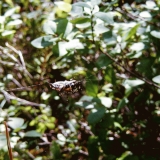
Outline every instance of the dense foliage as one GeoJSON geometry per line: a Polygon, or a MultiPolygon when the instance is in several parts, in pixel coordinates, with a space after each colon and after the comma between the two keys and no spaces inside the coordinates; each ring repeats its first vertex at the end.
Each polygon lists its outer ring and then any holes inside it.
{"type": "Polygon", "coordinates": [[[53,2],[36,0],[38,1],[14,1],[0,2],[1,11],[0,22],[0,39],[1,43],[0,50],[0,139],[0,160],[9,159],[8,154],[5,134],[5,130],[3,122],[6,121],[9,127],[14,160],[24,159],[45,160],[54,159],[58,160],[63,159],[82,159],[99,160],[103,159],[112,160],[135,160],[158,159],[160,155],[160,129],[159,125],[160,119],[160,48],[160,25],[159,21],[160,15],[160,1],[129,0],[125,1],[118,0],[108,1],[96,0],[76,1],[72,2],[67,0],[53,2]],[[63,81],[73,79],[82,82],[82,90],[70,95],[65,95],[59,96],[59,93],[54,90],[50,89],[47,82],[63,81]],[[21,88],[31,85],[38,85],[25,88],[21,88]],[[16,88],[20,89],[12,90],[16,88]]]}

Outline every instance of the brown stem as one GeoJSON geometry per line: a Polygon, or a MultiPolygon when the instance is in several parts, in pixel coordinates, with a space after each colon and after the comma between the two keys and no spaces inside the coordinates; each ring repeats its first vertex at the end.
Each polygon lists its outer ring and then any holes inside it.
{"type": "Polygon", "coordinates": [[[12,149],[10,143],[10,139],[8,130],[7,123],[4,121],[5,128],[6,132],[6,136],[8,149],[9,155],[10,160],[13,160],[12,149]]]}

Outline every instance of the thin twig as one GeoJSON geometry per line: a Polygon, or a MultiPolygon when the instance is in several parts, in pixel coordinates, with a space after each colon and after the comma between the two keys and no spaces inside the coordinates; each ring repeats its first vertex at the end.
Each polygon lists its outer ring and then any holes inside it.
{"type": "Polygon", "coordinates": [[[10,139],[8,130],[7,123],[4,121],[5,128],[6,132],[6,136],[8,149],[9,155],[10,160],[13,160],[12,149],[10,143],[10,139]]]}
{"type": "Polygon", "coordinates": [[[128,72],[132,75],[136,77],[141,80],[150,85],[153,85],[155,87],[160,88],[160,86],[147,79],[146,77],[141,76],[134,72],[133,72],[124,66],[120,63],[119,63],[110,55],[106,52],[103,52],[100,48],[100,51],[106,55],[108,57],[117,65],[124,69],[124,70],[128,72]]]}
{"type": "MultiPolygon", "coordinates": [[[[18,54],[19,58],[20,58],[20,61],[18,60],[16,61],[19,64],[19,66],[21,66],[23,70],[26,72],[27,75],[29,76],[30,78],[32,78],[32,75],[28,72],[28,70],[26,69],[26,66],[24,61],[24,59],[22,54],[21,51],[16,50],[14,47],[8,44],[7,42],[6,45],[7,47],[10,48],[12,51],[14,51],[15,53],[18,54]],[[21,61],[21,62],[20,61],[21,61]]],[[[13,56],[11,57],[13,59],[13,56]]],[[[9,56],[9,53],[8,56],[9,56]]],[[[15,57],[14,57],[15,58],[15,57]]]]}

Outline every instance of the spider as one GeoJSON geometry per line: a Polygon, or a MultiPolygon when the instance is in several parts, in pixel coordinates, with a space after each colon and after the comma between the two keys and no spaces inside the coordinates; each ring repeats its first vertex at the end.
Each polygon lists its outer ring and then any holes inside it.
{"type": "MultiPolygon", "coordinates": [[[[60,96],[67,95],[67,96],[73,94],[82,90],[82,82],[80,81],[75,80],[71,79],[72,80],[59,81],[52,83],[47,82],[49,85],[51,89],[56,90],[59,94],[60,96]]],[[[27,88],[31,88],[37,86],[43,85],[44,84],[40,84],[36,85],[33,85],[25,87],[15,88],[17,89],[5,90],[8,91],[15,91],[22,90],[27,88]]]]}
{"type": "Polygon", "coordinates": [[[57,91],[57,93],[58,91],[60,96],[64,95],[68,95],[73,94],[82,90],[82,83],[83,82],[74,80],[70,79],[72,80],[67,81],[69,80],[62,81],[58,81],[53,83],[49,83],[50,88],[52,88],[52,89],[57,91]]]}

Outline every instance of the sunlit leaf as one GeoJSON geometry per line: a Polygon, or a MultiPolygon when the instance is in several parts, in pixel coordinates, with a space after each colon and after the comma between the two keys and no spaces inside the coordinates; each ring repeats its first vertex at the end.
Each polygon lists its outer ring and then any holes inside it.
{"type": "Polygon", "coordinates": [[[59,7],[58,8],[62,10],[62,11],[69,12],[70,12],[72,7],[71,4],[61,1],[59,2],[54,2],[55,5],[59,7]]]}
{"type": "Polygon", "coordinates": [[[22,24],[23,23],[22,20],[18,19],[17,19],[13,21],[10,21],[7,25],[7,26],[18,25],[22,24]]]}
{"type": "Polygon", "coordinates": [[[0,24],[3,24],[5,21],[5,16],[0,16],[0,24]]]}
{"type": "Polygon", "coordinates": [[[103,1],[101,0],[91,0],[91,2],[93,6],[98,5],[103,1]]]}
{"type": "Polygon", "coordinates": [[[105,27],[103,23],[99,24],[98,24],[94,26],[94,32],[97,34],[101,34],[106,32],[110,30],[106,27],[105,27]]]}
{"type": "Polygon", "coordinates": [[[66,139],[63,134],[59,134],[61,133],[57,134],[57,138],[61,141],[64,141],[65,143],[66,139]]]}
{"type": "Polygon", "coordinates": [[[157,4],[153,1],[150,0],[146,1],[146,7],[149,9],[155,9],[156,5],[157,4]]]}
{"type": "Polygon", "coordinates": [[[80,101],[78,102],[75,103],[75,104],[80,107],[82,107],[86,109],[90,109],[94,108],[94,103],[89,102],[85,102],[84,100],[84,102],[80,101]]]}
{"type": "Polygon", "coordinates": [[[114,126],[121,129],[122,131],[123,129],[120,123],[116,122],[114,122],[114,126]]]}
{"type": "Polygon", "coordinates": [[[52,37],[53,36],[43,36],[41,37],[40,37],[32,41],[31,43],[34,47],[39,48],[43,48],[48,46],[54,43],[50,42],[50,41],[52,37]]]}
{"type": "Polygon", "coordinates": [[[6,30],[2,32],[2,36],[7,36],[15,33],[15,30],[6,30]]]}
{"type": "Polygon", "coordinates": [[[78,40],[80,39],[72,39],[74,40],[70,40],[69,42],[60,42],[58,43],[59,47],[59,52],[60,56],[62,56],[68,53],[69,50],[76,49],[83,49],[84,48],[83,44],[78,40]]]}
{"type": "Polygon", "coordinates": [[[151,30],[151,35],[156,38],[160,39],[160,32],[158,31],[154,31],[156,30],[152,31],[151,30]]]}
{"type": "Polygon", "coordinates": [[[126,79],[128,80],[125,80],[123,84],[126,89],[133,88],[131,87],[136,87],[136,86],[144,84],[144,81],[140,80],[141,79],[132,80],[126,79]]]}
{"type": "Polygon", "coordinates": [[[110,108],[112,104],[112,99],[108,97],[101,97],[99,98],[101,102],[105,107],[110,108]]]}
{"type": "Polygon", "coordinates": [[[90,7],[87,3],[83,2],[78,2],[73,5],[75,6],[83,7],[90,8],[90,7]]]}
{"type": "Polygon", "coordinates": [[[43,29],[46,34],[53,34],[51,35],[55,34],[57,27],[56,23],[53,21],[48,21],[44,23],[43,29]]]}
{"type": "Polygon", "coordinates": [[[144,18],[145,18],[149,19],[153,17],[151,15],[150,12],[146,11],[142,11],[139,15],[144,18]]]}
{"type": "Polygon", "coordinates": [[[160,84],[160,75],[157,76],[153,78],[152,77],[153,82],[160,84]]]}
{"type": "Polygon", "coordinates": [[[73,17],[75,17],[82,14],[83,12],[83,8],[78,6],[73,5],[72,8],[71,12],[69,14],[73,17]]]}
{"type": "Polygon", "coordinates": [[[98,12],[94,14],[96,15],[95,16],[100,19],[106,23],[111,24],[113,25],[114,21],[113,20],[113,13],[111,12],[103,13],[105,12],[98,12]]]}
{"type": "Polygon", "coordinates": [[[12,8],[6,11],[4,15],[6,17],[8,17],[14,14],[15,12],[19,7],[18,6],[13,8],[12,8]]]}
{"type": "Polygon", "coordinates": [[[24,123],[24,119],[16,117],[10,118],[12,117],[10,117],[7,123],[8,123],[9,126],[14,129],[21,128],[24,123]]]}
{"type": "Polygon", "coordinates": [[[144,43],[140,42],[136,43],[134,43],[131,47],[130,46],[131,50],[135,51],[139,51],[143,50],[145,46],[144,43]]]}
{"type": "Polygon", "coordinates": [[[67,124],[69,128],[72,132],[76,132],[76,127],[77,123],[75,119],[71,119],[73,120],[67,121],[67,124]]]}

